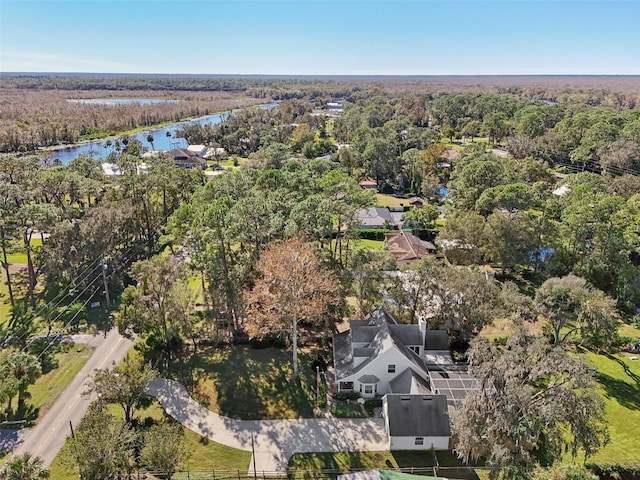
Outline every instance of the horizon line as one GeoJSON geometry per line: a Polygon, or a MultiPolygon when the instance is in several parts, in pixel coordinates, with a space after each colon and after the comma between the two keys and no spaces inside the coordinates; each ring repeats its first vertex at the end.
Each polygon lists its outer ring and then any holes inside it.
{"type": "Polygon", "coordinates": [[[143,72],[98,72],[76,71],[0,71],[0,75],[12,75],[16,76],[29,75],[113,75],[124,76],[128,75],[181,76],[209,76],[232,77],[291,77],[295,78],[304,77],[316,78],[325,77],[402,77],[409,78],[414,77],[640,77],[640,73],[482,73],[448,74],[444,73],[436,74],[388,74],[384,73],[352,74],[329,73],[317,74],[245,73],[187,73],[183,72],[167,73],[143,72]]]}

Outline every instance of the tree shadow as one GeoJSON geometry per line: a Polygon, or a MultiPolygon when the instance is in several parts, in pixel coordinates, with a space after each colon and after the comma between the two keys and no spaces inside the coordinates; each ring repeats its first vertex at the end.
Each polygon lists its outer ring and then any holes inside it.
{"type": "Polygon", "coordinates": [[[615,399],[618,403],[626,408],[633,410],[640,410],[640,389],[639,384],[634,385],[606,374],[598,372],[596,376],[597,381],[604,387],[606,397],[615,399]]]}
{"type": "Polygon", "coordinates": [[[313,417],[315,402],[315,368],[311,368],[314,358],[312,354],[306,351],[299,352],[299,377],[293,380],[291,361],[291,352],[272,347],[266,348],[254,348],[244,345],[230,347],[201,347],[196,354],[183,355],[175,359],[171,365],[170,377],[184,384],[195,400],[225,416],[238,419],[290,418],[313,417]]]}

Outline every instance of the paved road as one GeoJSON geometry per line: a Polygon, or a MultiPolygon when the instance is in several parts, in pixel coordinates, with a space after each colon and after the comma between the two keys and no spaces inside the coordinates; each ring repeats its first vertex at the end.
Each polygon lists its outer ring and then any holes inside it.
{"type": "MultiPolygon", "coordinates": [[[[354,419],[322,418],[271,420],[237,420],[222,416],[208,410],[193,399],[182,384],[172,380],[157,377],[149,383],[146,389],[147,393],[157,398],[167,413],[186,427],[206,438],[231,447],[250,451],[252,435],[255,443],[255,463],[257,472],[286,472],[288,460],[293,453],[300,452],[373,451],[389,449],[384,429],[383,419],[379,418],[354,419]]],[[[248,471],[253,474],[253,460],[248,471]]]]}
{"type": "Polygon", "coordinates": [[[45,416],[39,420],[35,427],[20,432],[18,440],[19,444],[14,450],[14,456],[29,452],[42,458],[45,466],[49,466],[62,447],[70,431],[69,422],[77,425],[85,413],[92,399],[81,395],[86,388],[86,381],[95,369],[103,369],[111,366],[113,361],[117,363],[122,360],[131,346],[131,341],[119,335],[118,331],[114,327],[105,338],[101,336],[89,336],[85,339],[79,338],[72,338],[79,343],[88,343],[96,349],[85,365],[63,392],[55,403],[45,416]]]}

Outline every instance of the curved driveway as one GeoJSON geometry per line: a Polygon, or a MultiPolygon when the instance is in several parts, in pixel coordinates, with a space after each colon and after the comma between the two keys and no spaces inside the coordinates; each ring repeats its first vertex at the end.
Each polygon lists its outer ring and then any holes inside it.
{"type": "MultiPolygon", "coordinates": [[[[158,399],[166,413],[191,430],[213,441],[235,448],[250,451],[252,434],[254,438],[255,463],[257,472],[286,472],[288,460],[293,453],[304,452],[375,451],[389,449],[382,418],[370,418],[358,419],[320,418],[269,420],[237,420],[222,416],[212,412],[196,402],[181,383],[163,378],[156,378],[147,385],[146,392],[158,399]]],[[[253,460],[249,472],[253,474],[253,460]]]]}

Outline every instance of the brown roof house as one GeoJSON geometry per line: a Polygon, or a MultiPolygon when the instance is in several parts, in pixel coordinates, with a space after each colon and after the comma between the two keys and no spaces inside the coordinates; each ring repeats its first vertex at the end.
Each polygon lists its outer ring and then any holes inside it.
{"type": "Polygon", "coordinates": [[[187,149],[182,148],[178,148],[167,152],[172,157],[175,164],[177,166],[188,168],[193,168],[197,166],[206,167],[206,161],[195,153],[187,149]]]}
{"type": "Polygon", "coordinates": [[[376,180],[363,180],[358,183],[361,188],[366,189],[373,189],[377,190],[378,185],[376,180]]]}
{"type": "Polygon", "coordinates": [[[398,264],[405,264],[423,257],[427,255],[431,255],[436,253],[436,248],[431,242],[425,241],[410,233],[400,230],[400,231],[385,234],[385,249],[394,256],[398,264]]]}

